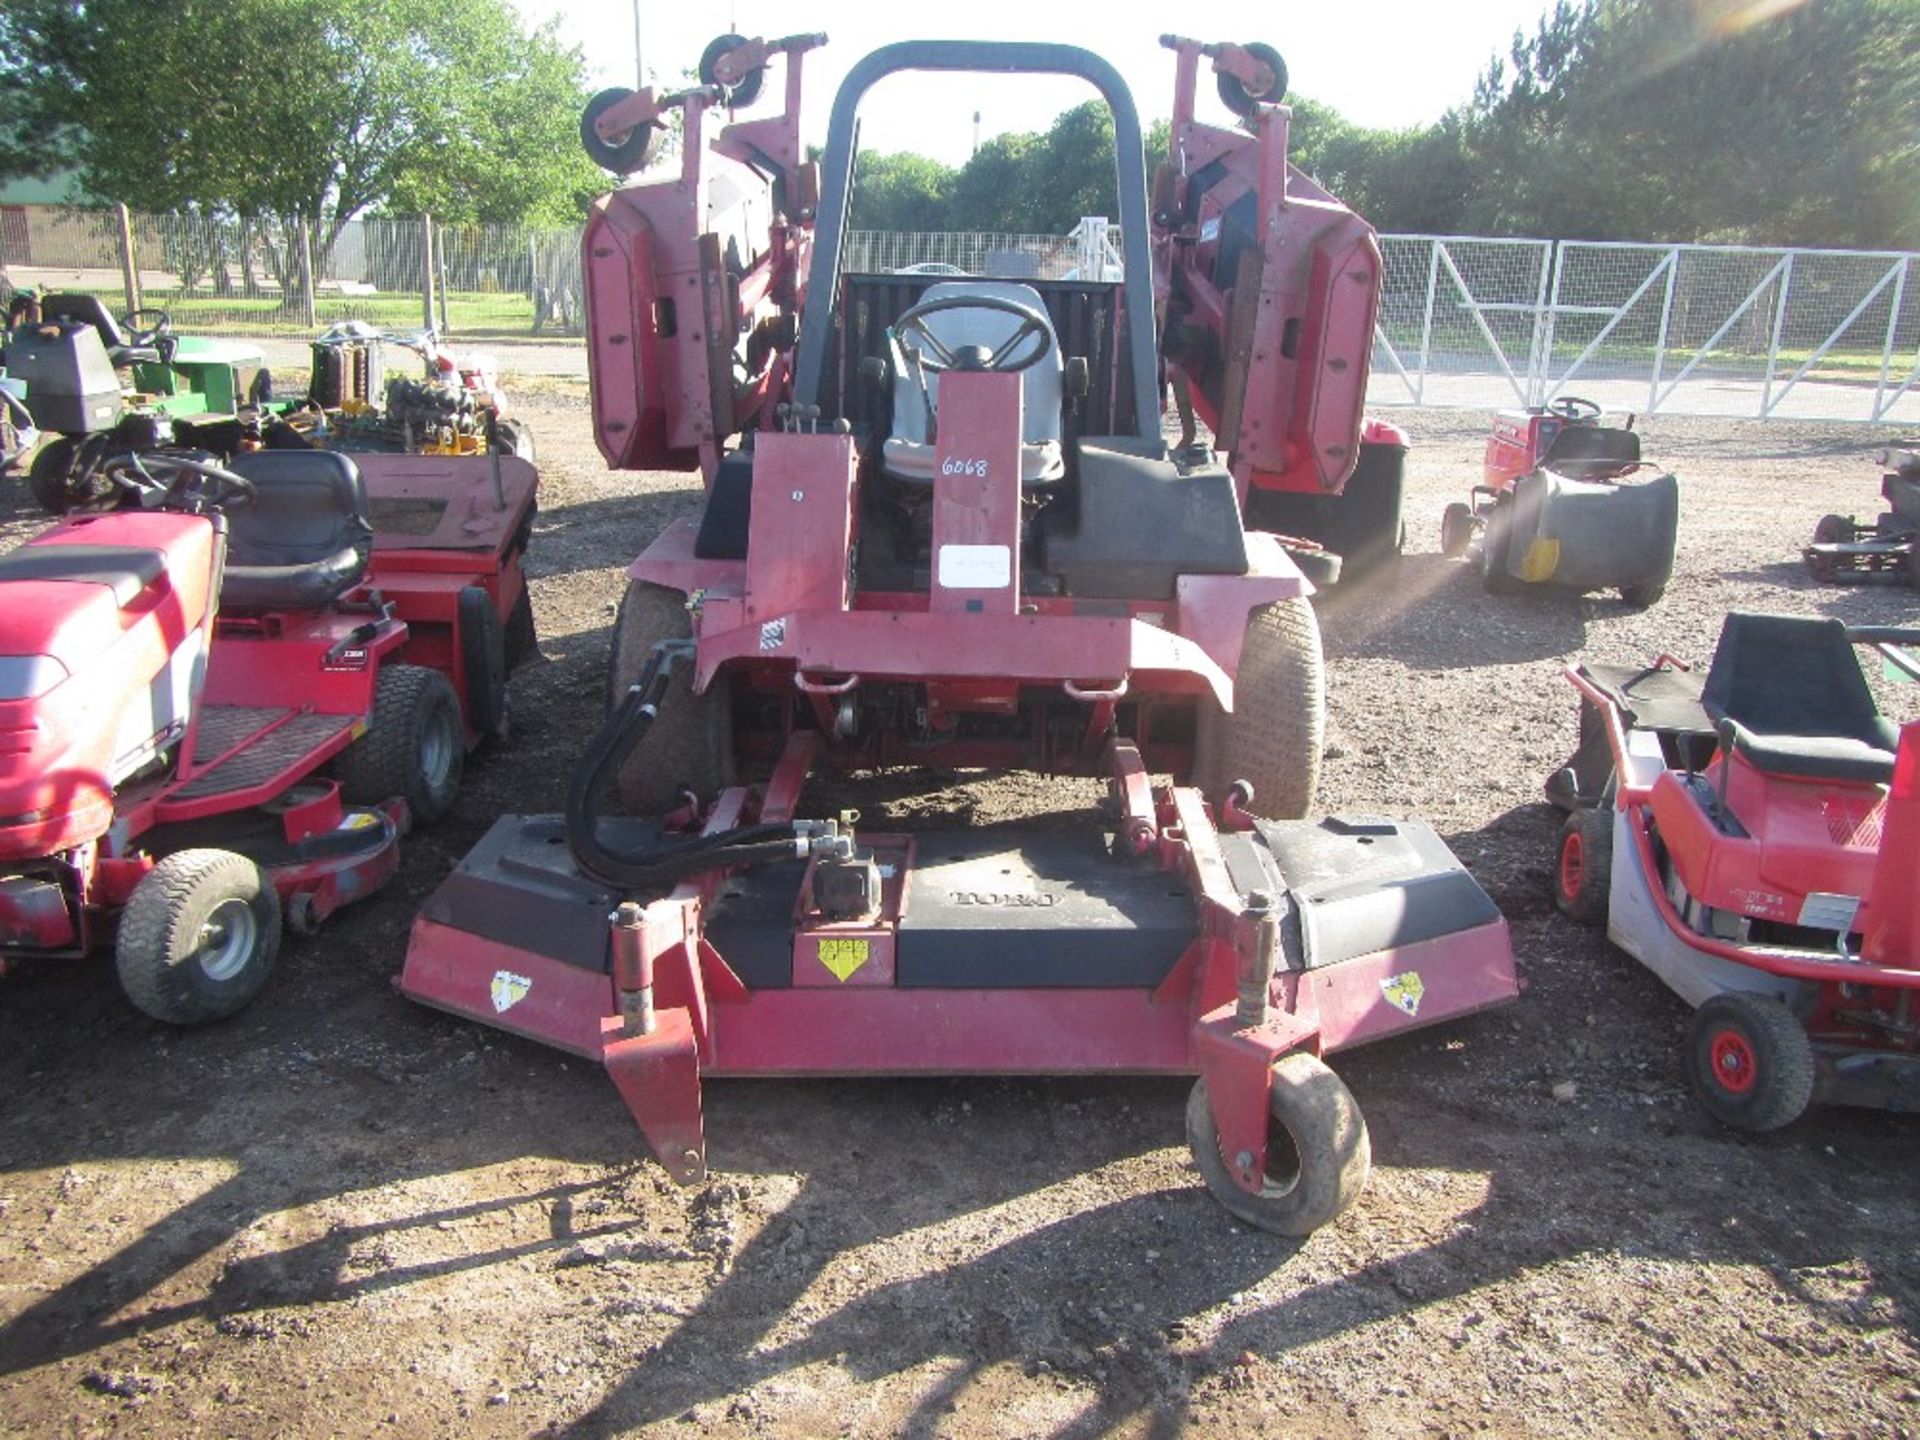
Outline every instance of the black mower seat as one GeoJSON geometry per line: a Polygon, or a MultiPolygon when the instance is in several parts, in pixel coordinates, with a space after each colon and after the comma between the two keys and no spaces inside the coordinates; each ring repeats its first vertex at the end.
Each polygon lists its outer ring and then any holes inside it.
{"type": "Polygon", "coordinates": [[[112,364],[119,367],[140,363],[158,363],[161,358],[158,348],[152,345],[134,346],[97,294],[59,293],[47,297],[41,305],[45,320],[90,326],[98,333],[112,364]]]}
{"type": "Polygon", "coordinates": [[[1757,615],[1735,612],[1727,615],[1701,700],[1725,744],[1764,772],[1788,777],[1885,784],[1891,780],[1897,736],[1894,726],[1879,713],[1843,623],[1836,619],[1757,615]]]}
{"type": "Polygon", "coordinates": [[[356,464],[344,454],[318,450],[262,450],[237,456],[230,467],[256,486],[255,502],[230,510],[227,564],[221,586],[221,605],[226,610],[314,610],[330,605],[365,577],[373,533],[365,486],[356,464]]]}
{"type": "Polygon", "coordinates": [[[1560,430],[1539,462],[1541,468],[1564,478],[1588,482],[1612,478],[1637,465],[1643,456],[1638,432],[1615,426],[1593,425],[1568,425],[1560,430]]]}

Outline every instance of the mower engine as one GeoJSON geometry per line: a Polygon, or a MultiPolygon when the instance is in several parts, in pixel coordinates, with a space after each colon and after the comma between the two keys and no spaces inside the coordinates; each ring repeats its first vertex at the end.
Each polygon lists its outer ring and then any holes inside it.
{"type": "Polygon", "coordinates": [[[488,409],[482,403],[487,397],[473,390],[430,380],[390,379],[386,387],[385,406],[387,428],[407,438],[409,451],[417,447],[425,453],[468,454],[483,450],[488,409]]]}

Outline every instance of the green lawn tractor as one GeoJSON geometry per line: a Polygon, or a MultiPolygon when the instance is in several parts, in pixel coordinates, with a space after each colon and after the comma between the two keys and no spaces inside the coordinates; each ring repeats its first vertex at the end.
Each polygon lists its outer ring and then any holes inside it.
{"type": "Polygon", "coordinates": [[[29,466],[28,482],[37,500],[52,513],[111,499],[111,487],[102,477],[104,460],[127,451],[183,446],[230,457],[258,433],[262,413],[275,408],[263,352],[251,342],[175,336],[166,310],[146,309],[115,319],[97,295],[52,293],[40,301],[40,317],[18,325],[6,336],[6,372],[32,422],[46,438],[29,466]]]}

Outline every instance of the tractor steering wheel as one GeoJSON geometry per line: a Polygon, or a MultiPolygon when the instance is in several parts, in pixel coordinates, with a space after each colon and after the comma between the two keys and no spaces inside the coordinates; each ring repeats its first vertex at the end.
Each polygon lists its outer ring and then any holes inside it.
{"type": "Polygon", "coordinates": [[[1551,401],[1545,408],[1548,414],[1573,422],[1597,419],[1602,413],[1602,406],[1588,399],[1572,396],[1564,396],[1551,401]]]}
{"type": "Polygon", "coordinates": [[[243,508],[258,499],[254,483],[209,458],[203,459],[194,454],[166,451],[130,452],[108,458],[101,472],[106,479],[137,497],[142,508],[171,510],[194,514],[243,508]]]}
{"type": "MultiPolygon", "coordinates": [[[[892,328],[894,336],[907,345],[909,333],[919,342],[913,346],[923,368],[936,374],[960,367],[998,373],[1016,373],[1032,367],[1051,351],[1052,327],[1045,314],[1024,303],[998,295],[945,295],[918,303],[901,314],[892,328]],[[1009,314],[1021,321],[1010,336],[987,356],[969,355],[963,367],[961,356],[934,335],[926,320],[934,314],[957,309],[984,309],[1009,314]],[[1015,355],[1016,347],[1032,336],[1031,353],[1015,355]]],[[[977,351],[986,348],[962,346],[961,351],[977,351]]]]}
{"type": "Polygon", "coordinates": [[[163,308],[144,307],[132,311],[122,316],[119,323],[127,332],[130,343],[137,346],[150,346],[171,333],[172,319],[170,312],[163,308]],[[144,317],[151,317],[154,323],[144,327],[137,323],[144,317]]]}

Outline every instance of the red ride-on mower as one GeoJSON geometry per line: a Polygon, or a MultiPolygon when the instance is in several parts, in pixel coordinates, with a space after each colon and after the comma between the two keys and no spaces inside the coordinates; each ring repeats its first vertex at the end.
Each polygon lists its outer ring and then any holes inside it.
{"type": "MultiPolygon", "coordinates": [[[[407,823],[438,820],[454,799],[466,749],[480,736],[459,685],[481,677],[432,660],[433,625],[416,637],[377,587],[366,489],[351,459],[322,452],[255,452],[223,467],[209,457],[167,451],[110,459],[109,479],[138,496],[139,507],[66,519],[0,559],[0,810],[0,953],[5,962],[82,956],[111,938],[123,989],[138,1007],[161,1021],[191,1025],[235,1013],[266,983],[285,927],[309,933],[337,907],[375,891],[395,870],[397,836],[407,823]]],[[[455,576],[428,573],[443,589],[455,576]]]]}
{"type": "Polygon", "coordinates": [[[1727,1125],[1755,1132],[1787,1126],[1813,1101],[1908,1110],[1920,1104],[1920,721],[1897,729],[1879,713],[1852,648],[1870,644],[1909,678],[1920,679],[1912,652],[1920,630],[1848,629],[1837,620],[1729,614],[1705,682],[1666,655],[1643,669],[1583,664],[1566,672],[1582,697],[1581,748],[1547,783],[1548,797],[1570,812],[1561,834],[1555,889],[1560,909],[1586,924],[1604,924],[1611,939],[1653,971],[1697,1011],[1688,1039],[1687,1075],[1704,1110],[1727,1125]]]}
{"type": "Polygon", "coordinates": [[[1849,516],[1827,514],[1817,523],[1812,543],[1802,552],[1809,573],[1820,582],[1903,583],[1920,587],[1920,447],[1891,447],[1881,452],[1882,493],[1889,507],[1873,523],[1862,525],[1849,516]]]}
{"type": "Polygon", "coordinates": [[[1447,557],[1470,556],[1477,562],[1486,590],[1499,594],[1516,593],[1529,583],[1581,591],[1615,588],[1628,605],[1642,609],[1659,601],[1672,574],[1678,529],[1678,480],[1670,471],[1644,477],[1642,472],[1655,468],[1642,461],[1640,439],[1629,416],[1624,425],[1603,425],[1598,403],[1567,395],[1542,406],[1499,414],[1487,443],[1483,483],[1473,488],[1470,502],[1449,504],[1443,516],[1441,546],[1447,557]]]}
{"type": "MultiPolygon", "coordinates": [[[[1274,537],[1245,530],[1227,469],[1178,469],[1160,433],[1139,117],[1118,72],[1084,50],[1055,45],[914,42],[883,49],[853,66],[833,110],[796,355],[770,361],[769,427],[718,456],[703,516],[667,530],[634,565],[614,643],[611,716],[575,775],[565,816],[504,817],[437,892],[416,924],[401,981],[410,997],[601,1062],[671,1175],[690,1182],[706,1171],[700,1090],[705,1076],[1198,1073],[1187,1125],[1197,1165],[1228,1208],[1256,1226],[1303,1234],[1350,1205],[1367,1176],[1368,1143],[1357,1105],[1320,1055],[1511,999],[1516,989],[1505,925],[1491,901],[1425,825],[1366,817],[1296,820],[1312,805],[1323,701],[1311,588],[1274,537]],[[869,86],[900,70],[1062,73],[1091,81],[1113,110],[1125,280],[1033,282],[840,271],[857,105],[869,86]],[[854,833],[850,817],[803,819],[802,790],[812,767],[928,763],[1093,773],[1110,780],[1109,829],[1022,840],[949,829],[909,835],[854,833]],[[643,819],[602,819],[599,796],[612,785],[643,819]],[[1151,785],[1154,769],[1196,776],[1199,788],[1151,785]],[[741,771],[769,766],[759,788],[733,783],[741,771]]],[[[686,336],[704,310],[681,298],[675,334],[633,339],[699,277],[671,274],[665,254],[719,255],[665,227],[702,193],[703,96],[687,108],[688,183],[636,187],[602,202],[586,238],[596,414],[610,458],[627,462],[635,352],[686,336]]],[[[1356,329],[1300,342],[1366,356],[1372,305],[1339,311],[1356,329]]],[[[725,136],[798,158],[752,121],[725,136]]],[[[678,396],[710,424],[720,390],[678,396]]],[[[757,271],[710,294],[767,294],[757,271]]],[[[1199,46],[1179,61],[1189,95],[1199,46]]],[[[1332,445],[1358,440],[1358,409],[1332,445]]],[[[794,294],[792,271],[763,284],[794,294]]]]}

